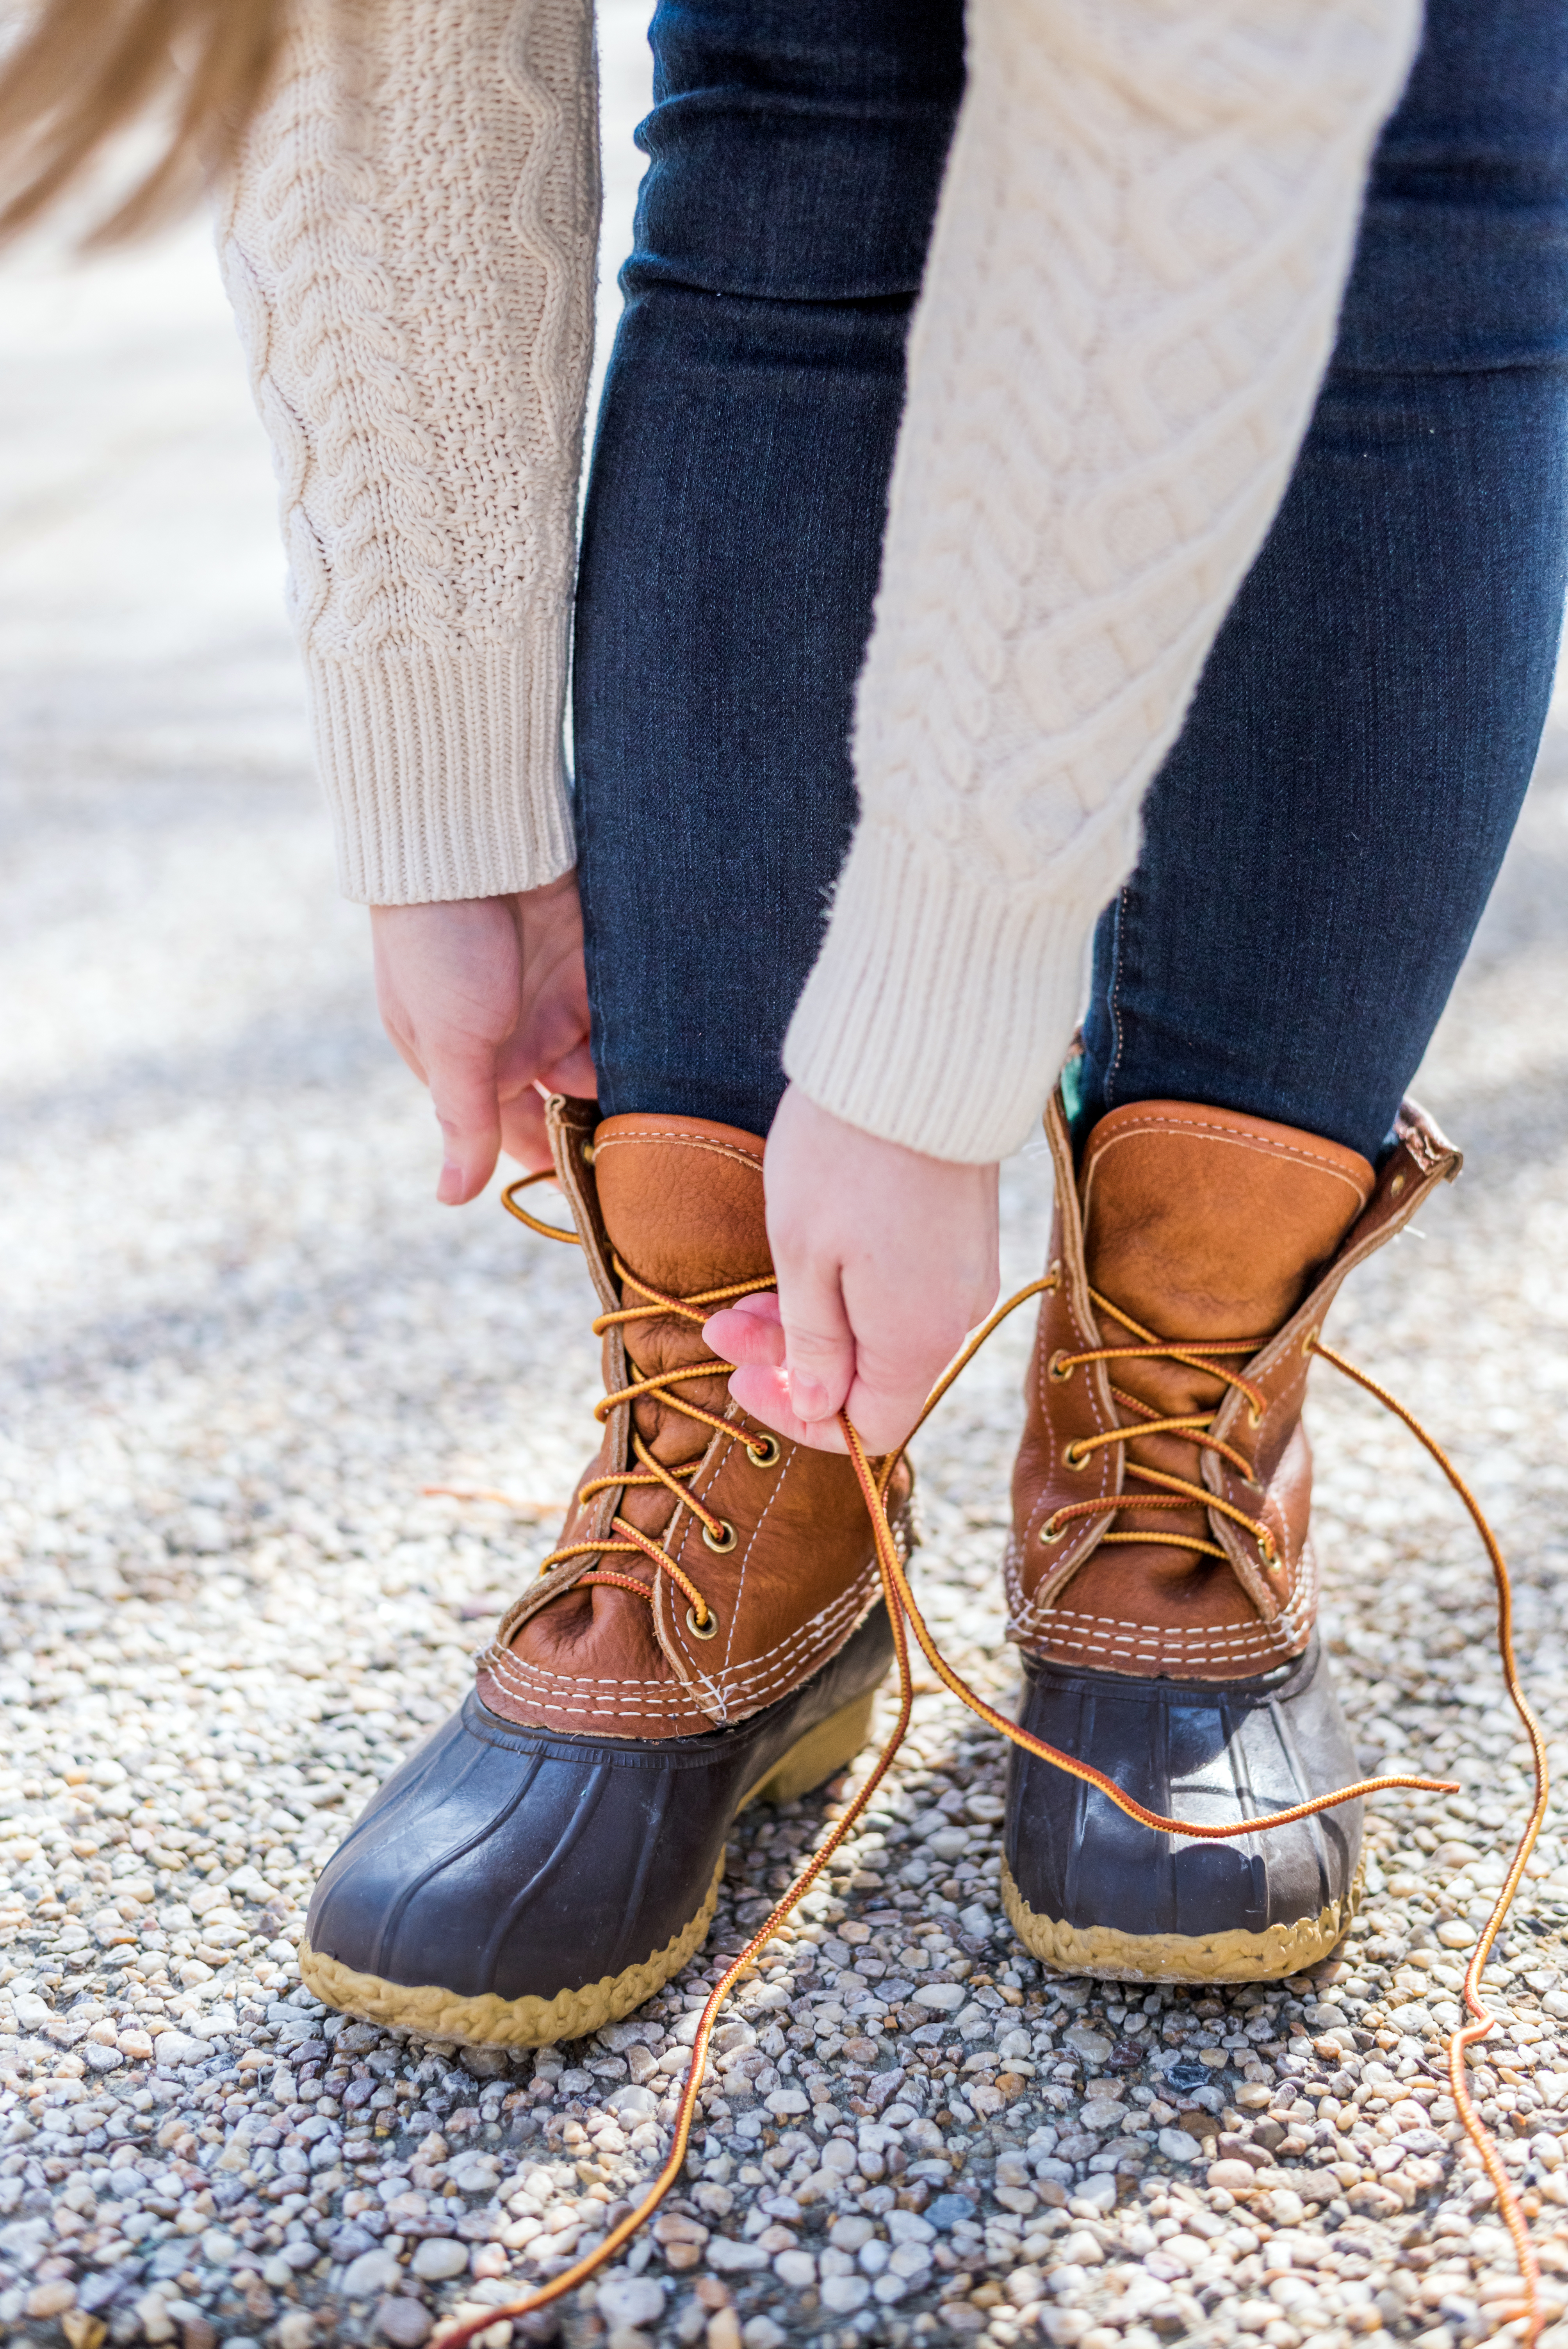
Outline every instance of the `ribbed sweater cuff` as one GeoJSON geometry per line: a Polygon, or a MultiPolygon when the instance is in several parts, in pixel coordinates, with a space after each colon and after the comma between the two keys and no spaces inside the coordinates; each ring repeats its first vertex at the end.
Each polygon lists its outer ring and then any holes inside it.
{"type": "Polygon", "coordinates": [[[341,892],[354,902],[390,905],[472,898],[530,889],[555,877],[573,863],[573,832],[560,745],[565,661],[563,630],[542,627],[527,643],[446,650],[418,645],[387,647],[360,659],[307,656],[318,763],[335,825],[341,892]]]}
{"type": "Polygon", "coordinates": [[[784,1044],[785,1071],[813,1101],[848,1123],[921,1153],[954,1161],[982,1164],[1007,1155],[1029,1138],[1065,1056],[1082,1003],[1088,940],[1104,896],[1093,881],[1068,891],[999,892],[995,880],[971,884],[902,835],[861,826],[841,875],[826,940],[798,1005],[784,1044]]]}

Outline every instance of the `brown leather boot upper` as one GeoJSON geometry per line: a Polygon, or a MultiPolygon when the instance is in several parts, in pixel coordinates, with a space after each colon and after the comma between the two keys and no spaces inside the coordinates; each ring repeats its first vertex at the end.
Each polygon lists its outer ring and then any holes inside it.
{"type": "MultiPolygon", "coordinates": [[[[848,1459],[786,1444],[742,1413],[730,1397],[724,1368],[614,1405],[556,1548],[559,1561],[510,1611],[480,1662],[479,1694],[492,1710],[513,1722],[579,1733],[654,1739],[695,1735],[748,1716],[799,1687],[839,1650],[877,1599],[880,1587],[868,1516],[848,1459]],[[719,1535],[636,1457],[637,1440],[719,1526],[719,1535]],[[634,1544],[633,1533],[662,1550],[703,1601],[700,1609],[666,1563],[634,1544]],[[679,1409],[676,1398],[723,1423],[719,1430],[679,1409]],[[593,1578],[608,1572],[637,1586],[634,1591],[593,1578]]],[[[556,1163],[604,1310],[646,1308],[603,1331],[605,1397],[670,1371],[715,1361],[700,1333],[717,1290],[772,1279],[764,1218],[761,1142],[739,1130],[696,1119],[648,1114],[594,1122],[593,1105],[563,1101],[551,1105],[556,1163]],[[686,1301],[695,1319],[677,1314],[659,1299],[686,1301]]],[[[907,1509],[907,1474],[894,1486],[895,1511],[907,1509]]]]}
{"type": "Polygon", "coordinates": [[[1458,1156],[1418,1110],[1406,1108],[1398,1148],[1379,1176],[1354,1151],[1284,1126],[1190,1104],[1153,1101],[1113,1111],[1093,1129],[1076,1177],[1059,1101],[1047,1115],[1058,1185],[1051,1289],[1043,1299],[1027,1392],[1027,1422],[1014,1475],[1014,1530],[1007,1561],[1011,1638],[1054,1663],[1190,1681],[1250,1678],[1305,1649],[1315,1619],[1317,1584],[1308,1533],[1312,1464],[1300,1414],[1312,1340],[1347,1269],[1408,1220],[1432,1185],[1458,1171],[1458,1156]]]}

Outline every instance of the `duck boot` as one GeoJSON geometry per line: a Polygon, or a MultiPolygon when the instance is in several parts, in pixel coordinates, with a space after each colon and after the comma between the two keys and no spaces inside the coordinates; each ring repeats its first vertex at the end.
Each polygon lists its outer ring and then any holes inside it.
{"type": "MultiPolygon", "coordinates": [[[[1047,1744],[1095,1766],[1150,1811],[1211,1826],[1284,1809],[1355,1781],[1360,1774],[1315,1627],[1318,1579],[1308,1529],[1312,1460],[1300,1415],[1312,1349],[1346,1274],[1401,1227],[1460,1159],[1421,1111],[1406,1104],[1393,1151],[1378,1173],[1352,1150],[1284,1125],[1181,1102],[1151,1101],[1115,1110],[1095,1124],[1076,1169],[1059,1096],[1047,1114],[1058,1198],[1051,1260],[1030,1371],[1006,1568],[1009,1632],[1024,1656],[1023,1724],[1047,1744]]],[[[1291,1826],[1221,1841],[1194,1840],[1141,1826],[1097,1790],[1013,1748],[1002,1889],[1013,1925],[1030,1952],[1059,1970],[1127,1980],[1203,1982],[1280,1978],[1323,1956],[1346,1930],[1360,1894],[1361,1805],[1351,1802],[1291,1826]]]]}
{"type": "MultiPolygon", "coordinates": [[[[892,1656],[868,1515],[848,1459],[784,1443],[740,1411],[700,1330],[718,1303],[772,1286],[763,1207],[762,1143],[730,1127],[662,1114],[598,1120],[593,1104],[556,1100],[550,1108],[555,1163],[603,1308],[603,1441],[580,1483],[557,1547],[483,1651],[468,1700],[384,1785],[324,1871],[309,1909],[300,1971],[317,1996],[366,2018],[462,2042],[533,2044],[579,2036],[624,2014],[657,1990],[700,1947],[714,1915],[730,1822],[758,1795],[785,1801],[830,1777],[865,1744],[873,1696],[892,1656]]],[[[907,1524],[909,1480],[901,1469],[891,1500],[901,1535],[907,1524]]]]}

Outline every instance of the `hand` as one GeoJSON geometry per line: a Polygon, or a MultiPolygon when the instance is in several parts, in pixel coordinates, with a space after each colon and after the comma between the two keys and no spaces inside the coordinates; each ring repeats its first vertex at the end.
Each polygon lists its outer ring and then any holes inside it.
{"type": "Polygon", "coordinates": [[[764,1167],[768,1226],[778,1293],[748,1299],[711,1317],[703,1332],[708,1346],[738,1365],[729,1390],[747,1413],[791,1440],[826,1450],[846,1449],[836,1414],[843,1408],[872,1454],[893,1451],[906,1440],[938,1375],[995,1300],[998,1287],[997,1167],[942,1161],[881,1140],[836,1118],[792,1087],[785,1094],[768,1139],[764,1167]]]}
{"type": "Polygon", "coordinates": [[[511,895],[370,909],[378,1004],[386,1030],[407,1064],[429,1088],[445,1149],[437,1197],[444,1204],[463,1205],[483,1190],[503,1149],[531,1173],[551,1164],[541,1094],[556,1091],[591,1099],[594,1092],[580,906],[573,873],[537,889],[511,895]]]}

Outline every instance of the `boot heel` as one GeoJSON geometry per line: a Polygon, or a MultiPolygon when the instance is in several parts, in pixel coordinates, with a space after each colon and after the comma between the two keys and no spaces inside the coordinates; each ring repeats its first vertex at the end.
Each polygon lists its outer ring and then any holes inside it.
{"type": "Polygon", "coordinates": [[[742,1808],[759,1799],[777,1804],[788,1801],[814,1789],[858,1754],[868,1742],[876,1692],[874,1688],[852,1700],[837,1713],[804,1734],[747,1795],[742,1808]]]}

